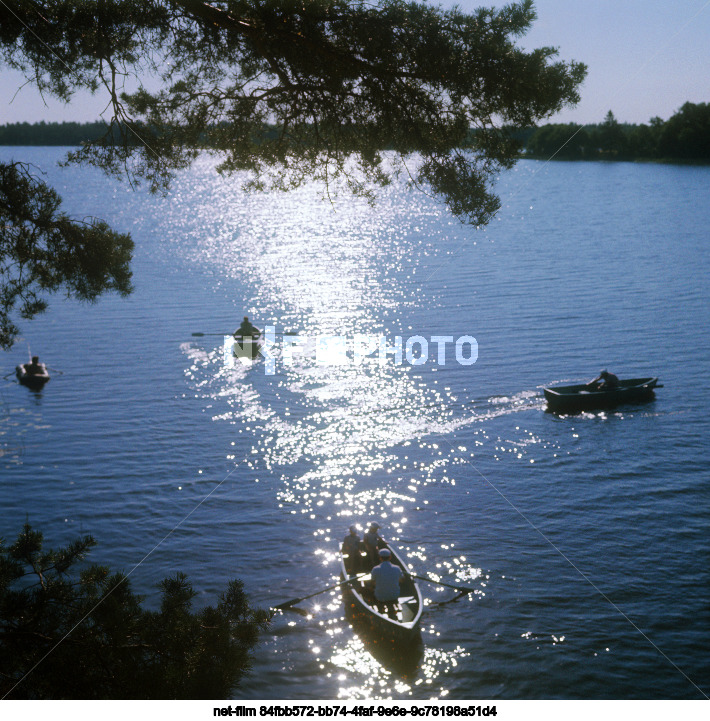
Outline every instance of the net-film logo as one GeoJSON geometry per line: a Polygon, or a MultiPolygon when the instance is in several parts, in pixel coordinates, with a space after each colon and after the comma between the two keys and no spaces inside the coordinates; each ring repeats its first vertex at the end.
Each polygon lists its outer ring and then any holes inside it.
{"type": "Polygon", "coordinates": [[[430,359],[441,367],[451,360],[462,366],[474,365],[478,358],[478,344],[475,337],[466,334],[458,337],[438,335],[427,338],[421,335],[413,335],[409,337],[395,336],[391,345],[385,335],[356,334],[351,337],[343,335],[283,335],[280,354],[277,348],[275,326],[266,326],[262,338],[245,338],[239,341],[232,336],[224,335],[224,365],[234,369],[236,360],[245,365],[251,365],[259,355],[264,359],[266,375],[275,375],[278,361],[285,367],[293,367],[297,356],[303,359],[314,357],[317,366],[358,366],[374,355],[381,366],[391,363],[398,365],[407,364],[417,366],[426,364],[430,359]],[[447,352],[447,348],[454,350],[453,360],[447,352]]]}

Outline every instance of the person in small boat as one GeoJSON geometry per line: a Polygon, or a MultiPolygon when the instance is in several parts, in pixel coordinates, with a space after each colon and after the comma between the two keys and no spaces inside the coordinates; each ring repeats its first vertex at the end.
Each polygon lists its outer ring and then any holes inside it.
{"type": "Polygon", "coordinates": [[[374,595],[376,603],[380,612],[386,612],[390,618],[396,619],[396,608],[400,591],[400,585],[404,580],[402,569],[398,566],[391,563],[391,553],[389,549],[383,548],[378,551],[380,563],[372,569],[371,574],[374,585],[374,595]]]}
{"type": "Polygon", "coordinates": [[[349,533],[345,537],[342,544],[342,549],[346,571],[352,575],[358,573],[361,567],[361,556],[360,554],[362,543],[355,524],[349,527],[349,533]]]}
{"type": "Polygon", "coordinates": [[[599,390],[613,390],[619,387],[619,379],[615,374],[610,373],[606,370],[602,370],[599,376],[588,383],[587,385],[590,389],[599,390]]]}
{"type": "Polygon", "coordinates": [[[33,356],[31,362],[23,364],[23,368],[28,375],[42,375],[46,373],[46,367],[44,363],[39,363],[39,356],[33,356]]]}
{"type": "Polygon", "coordinates": [[[234,333],[234,337],[248,337],[257,338],[261,335],[261,331],[250,322],[248,316],[244,316],[244,318],[240,326],[234,333]]]}
{"type": "Polygon", "coordinates": [[[386,545],[384,540],[379,534],[379,530],[380,526],[376,522],[372,522],[369,527],[363,538],[365,549],[372,566],[374,566],[378,563],[379,559],[378,553],[379,549],[386,545]]]}

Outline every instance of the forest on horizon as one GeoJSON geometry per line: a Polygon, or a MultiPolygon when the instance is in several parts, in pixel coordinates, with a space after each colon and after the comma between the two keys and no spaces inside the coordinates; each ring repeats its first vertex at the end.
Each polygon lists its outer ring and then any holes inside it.
{"type": "MultiPolygon", "coordinates": [[[[695,104],[687,102],[670,118],[665,121],[658,117],[652,118],[648,124],[636,124],[618,123],[611,109],[600,124],[548,124],[531,128],[507,128],[521,145],[520,157],[539,159],[584,160],[646,160],[700,162],[710,162],[710,103],[695,104]]],[[[42,122],[36,123],[23,122],[0,125],[0,146],[77,146],[101,137],[107,132],[108,126],[100,121],[83,123],[71,122],[42,122]]],[[[266,136],[270,135],[271,128],[266,128],[266,136]]]]}

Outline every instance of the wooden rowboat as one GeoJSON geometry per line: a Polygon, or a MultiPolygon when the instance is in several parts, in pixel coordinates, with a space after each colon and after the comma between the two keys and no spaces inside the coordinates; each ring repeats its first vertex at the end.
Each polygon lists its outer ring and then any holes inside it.
{"type": "Polygon", "coordinates": [[[36,374],[29,374],[22,363],[16,367],[16,376],[20,384],[24,385],[35,390],[41,389],[50,379],[45,367],[42,373],[36,374]]]}
{"type": "Polygon", "coordinates": [[[410,644],[420,639],[420,624],[423,607],[421,594],[418,584],[409,574],[407,567],[392,545],[385,544],[391,553],[390,562],[400,567],[404,571],[405,579],[400,585],[400,594],[396,607],[396,618],[390,618],[384,608],[378,608],[373,595],[364,584],[371,579],[370,573],[371,569],[365,553],[361,558],[362,564],[351,565],[345,554],[340,554],[342,579],[355,578],[354,582],[343,584],[343,596],[348,618],[359,631],[363,629],[376,640],[384,640],[397,645],[410,644]]]}
{"type": "Polygon", "coordinates": [[[600,409],[609,408],[628,403],[637,403],[651,400],[655,394],[658,378],[650,377],[620,380],[617,388],[608,390],[591,388],[587,385],[560,386],[543,389],[549,411],[556,413],[572,413],[600,409]]]}

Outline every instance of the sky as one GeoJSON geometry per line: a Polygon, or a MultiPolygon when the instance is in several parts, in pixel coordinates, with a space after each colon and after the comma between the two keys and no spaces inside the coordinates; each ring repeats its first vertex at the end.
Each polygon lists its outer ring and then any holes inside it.
{"type": "MultiPolygon", "coordinates": [[[[537,0],[535,4],[538,17],[530,32],[518,41],[523,48],[550,46],[559,48],[559,59],[582,61],[588,66],[588,75],[581,89],[581,101],[576,107],[565,110],[544,122],[600,123],[610,109],[620,122],[646,123],[653,117],[667,119],[686,102],[710,102],[710,0],[537,0]]],[[[42,97],[30,86],[17,91],[23,82],[22,77],[0,65],[0,124],[15,122],[94,121],[105,111],[106,99],[98,96],[76,95],[68,105],[42,97]]],[[[459,0],[457,4],[464,10],[472,10],[480,6],[501,7],[508,3],[495,0],[459,0]]],[[[449,7],[456,3],[445,1],[434,3],[449,7]]]]}

